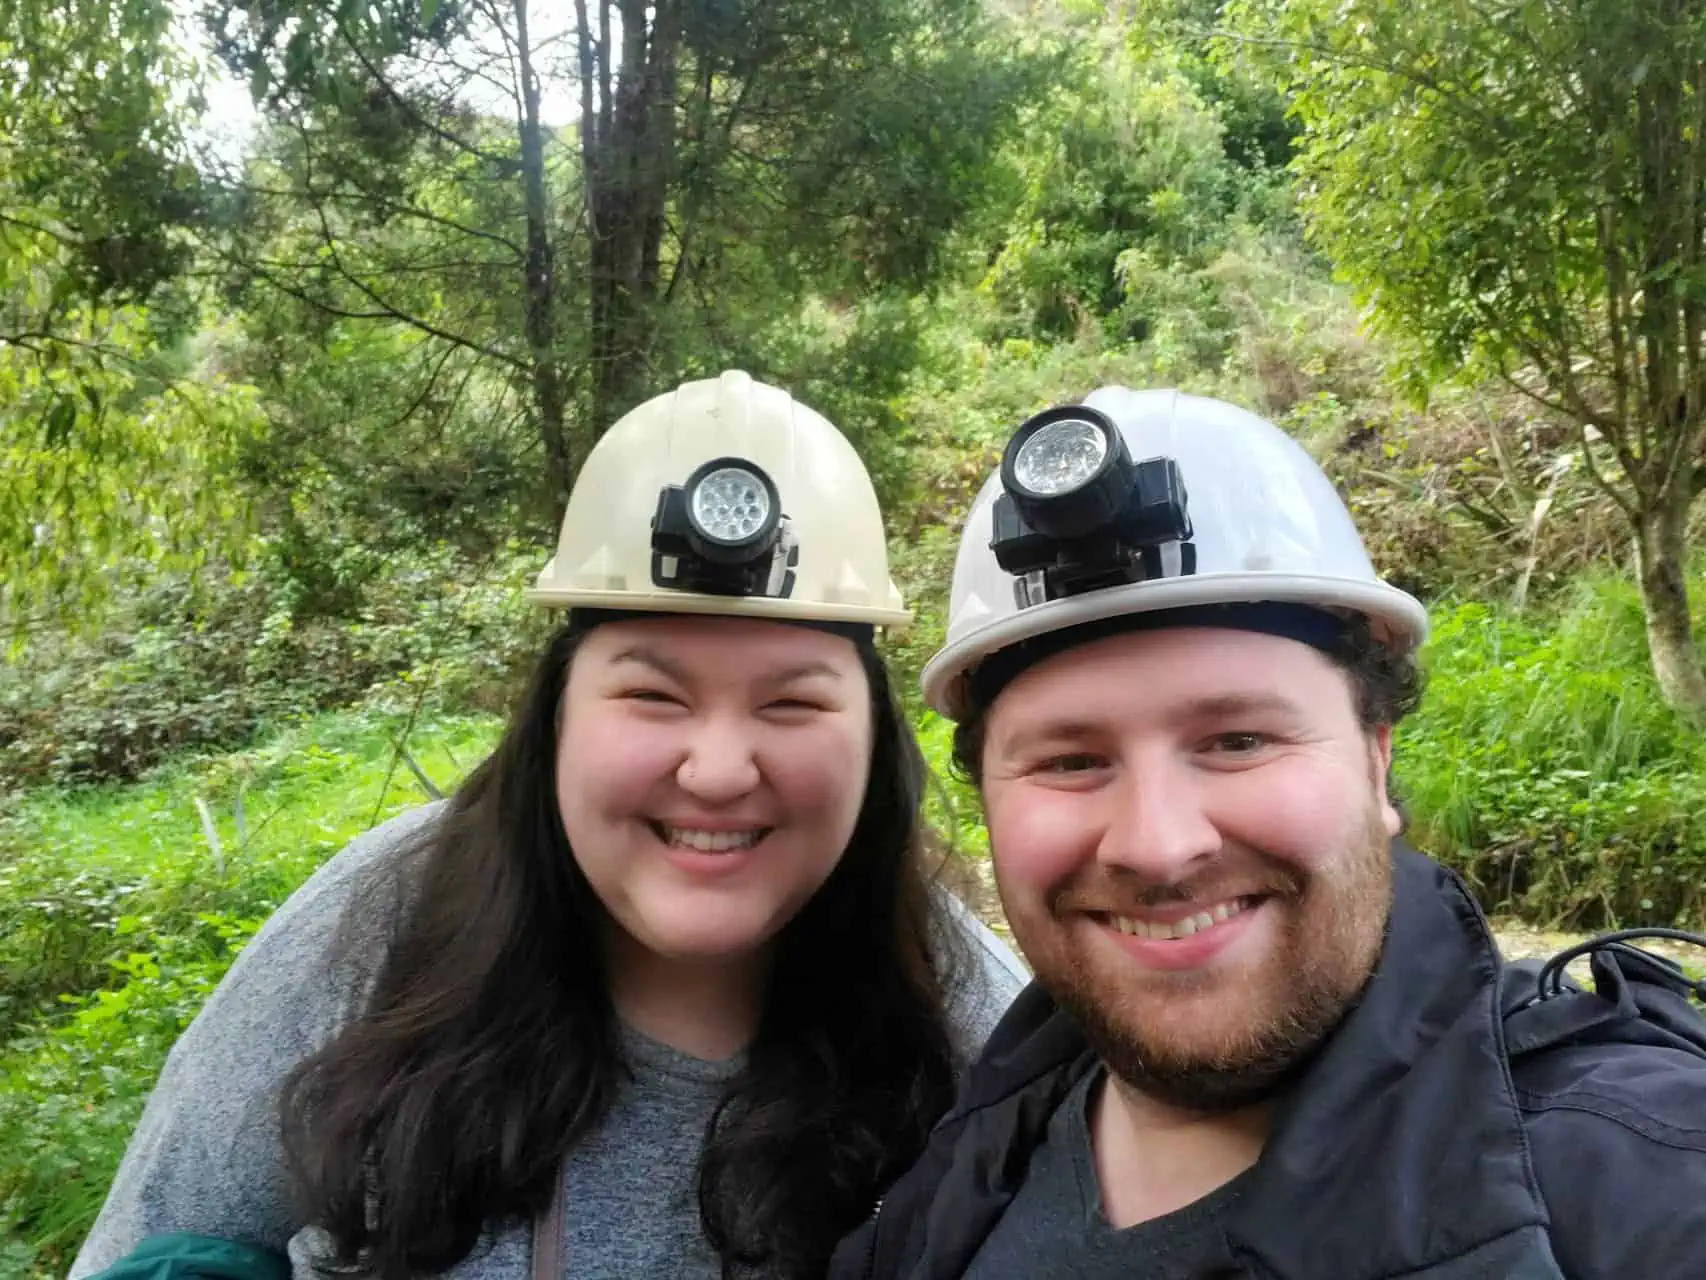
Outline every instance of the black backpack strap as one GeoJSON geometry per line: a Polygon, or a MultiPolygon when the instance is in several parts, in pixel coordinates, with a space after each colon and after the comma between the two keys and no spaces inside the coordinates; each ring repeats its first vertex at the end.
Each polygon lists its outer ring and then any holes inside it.
{"type": "Polygon", "coordinates": [[[1527,960],[1506,963],[1501,972],[1500,999],[1508,1051],[1513,1057],[1567,1041],[1612,1040],[1680,1048],[1706,1056],[1706,1017],[1690,1000],[1706,1001],[1706,980],[1695,980],[1678,963],[1631,945],[1636,939],[1661,938],[1688,942],[1706,950],[1706,937],[1675,929],[1649,928],[1624,930],[1598,936],[1561,951],[1545,961],[1527,960]],[[1588,991],[1569,978],[1565,967],[1585,955],[1589,961],[1594,990],[1588,991]]]}
{"type": "Polygon", "coordinates": [[[1676,962],[1631,945],[1633,941],[1645,939],[1665,939],[1685,942],[1706,950],[1706,936],[1672,928],[1646,927],[1618,931],[1597,936],[1557,953],[1543,965],[1538,978],[1542,998],[1560,989],[1565,967],[1574,960],[1585,955],[1593,966],[1597,985],[1600,978],[1599,962],[1602,954],[1616,955],[1625,971],[1643,981],[1666,987],[1681,995],[1706,1002],[1706,979],[1696,981],[1676,962]]]}

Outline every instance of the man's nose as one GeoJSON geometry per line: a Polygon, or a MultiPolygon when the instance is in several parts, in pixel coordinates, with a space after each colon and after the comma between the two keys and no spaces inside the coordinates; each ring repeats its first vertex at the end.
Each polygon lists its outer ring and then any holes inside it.
{"type": "Polygon", "coordinates": [[[1204,861],[1218,855],[1224,842],[1204,803],[1200,782],[1183,766],[1167,759],[1126,761],[1115,784],[1110,817],[1097,851],[1097,859],[1104,867],[1124,869],[1153,884],[1174,884],[1188,879],[1204,861]]]}

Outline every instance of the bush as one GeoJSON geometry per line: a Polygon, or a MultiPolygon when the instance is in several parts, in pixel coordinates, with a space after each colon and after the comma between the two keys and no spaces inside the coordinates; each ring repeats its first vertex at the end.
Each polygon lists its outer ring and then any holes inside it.
{"type": "Polygon", "coordinates": [[[496,711],[509,694],[516,667],[532,657],[551,618],[523,602],[519,591],[547,553],[518,543],[482,563],[465,562],[447,547],[423,548],[365,583],[354,617],[296,617],[290,583],[267,571],[194,582],[178,579],[154,583],[100,636],[84,640],[61,637],[39,641],[18,664],[0,667],[0,787],[132,780],[172,756],[242,747],[262,728],[375,697],[389,707],[496,711]]]}
{"type": "MultiPolygon", "coordinates": [[[[98,1211],[167,1052],[201,1007],[261,920],[204,912],[183,932],[162,934],[109,962],[115,985],[82,997],[66,997],[73,1011],[67,1019],[42,1024],[12,1042],[0,1064],[0,1150],[8,1153],[0,1168],[0,1234],[25,1273],[64,1275],[98,1211]]],[[[143,944],[132,917],[122,919],[119,932],[134,945],[143,944]]]]}
{"type": "Polygon", "coordinates": [[[1429,680],[1422,708],[1400,728],[1396,774],[1418,844],[1463,871],[1488,909],[1542,923],[1587,928],[1696,922],[1706,915],[1706,743],[1665,707],[1649,668],[1639,598],[1627,581],[1602,575],[1584,579],[1552,625],[1544,627],[1473,602],[1438,610],[1427,652],[1429,680]]]}
{"type": "Polygon", "coordinates": [[[37,791],[24,796],[0,829],[0,1275],[62,1275],[96,1214],[166,1053],[261,921],[352,836],[428,797],[396,747],[407,731],[410,760],[444,792],[491,749],[498,727],[491,719],[424,716],[415,721],[370,709],[328,716],[273,735],[246,751],[202,762],[179,762],[129,786],[37,791]],[[197,799],[207,806],[218,848],[203,827],[197,799]]]}

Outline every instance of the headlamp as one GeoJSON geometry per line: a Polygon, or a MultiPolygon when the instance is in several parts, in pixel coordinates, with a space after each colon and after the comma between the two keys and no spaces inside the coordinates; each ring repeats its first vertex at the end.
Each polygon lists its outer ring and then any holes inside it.
{"type": "Polygon", "coordinates": [[[771,549],[778,521],[776,489],[768,476],[755,466],[730,459],[713,461],[698,469],[685,485],[690,543],[699,556],[721,563],[739,563],[771,549]]]}
{"type": "Polygon", "coordinates": [[[1069,405],[1037,415],[1023,424],[1008,443],[1001,466],[1002,484],[1030,528],[1051,538],[1080,538],[1107,523],[1117,514],[1131,488],[1134,470],[1121,434],[1105,416],[1092,409],[1069,405]]]}
{"type": "Polygon", "coordinates": [[[1100,424],[1075,416],[1068,416],[1044,423],[1025,438],[1014,450],[1012,471],[1015,484],[1034,496],[1045,498],[1079,489],[1091,478],[1102,471],[1112,452],[1108,434],[1100,424]]]}
{"type": "Polygon", "coordinates": [[[1017,588],[1022,606],[1122,583],[1194,571],[1194,551],[1183,479],[1173,458],[1159,457],[1133,463],[1121,432],[1107,416],[1088,406],[1072,405],[1050,409],[1026,421],[1012,436],[1004,453],[1000,473],[1004,491],[994,503],[992,550],[1003,569],[1021,578],[1017,588]],[[1179,551],[1169,564],[1161,551],[1174,543],[1179,551]]]}
{"type": "Polygon", "coordinates": [[[700,465],[682,485],[663,486],[652,525],[654,585],[716,594],[787,596],[794,576],[786,570],[797,562],[798,550],[788,535],[776,485],[759,465],[739,457],[720,457],[700,465]]]}

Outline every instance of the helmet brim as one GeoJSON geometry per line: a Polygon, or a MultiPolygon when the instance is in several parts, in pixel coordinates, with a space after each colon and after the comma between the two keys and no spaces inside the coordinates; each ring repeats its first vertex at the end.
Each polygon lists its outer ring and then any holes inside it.
{"type": "Polygon", "coordinates": [[[923,669],[921,683],[925,702],[945,718],[958,721],[970,711],[967,676],[989,656],[1012,645],[1040,635],[1122,615],[1146,614],[1200,605],[1272,602],[1291,602],[1352,611],[1368,618],[1376,639],[1400,652],[1411,652],[1424,642],[1429,624],[1425,608],[1410,595],[1378,581],[1360,582],[1325,576],[1263,572],[1205,574],[1143,583],[1053,601],[995,619],[944,647],[923,669]]]}
{"type": "Polygon", "coordinates": [[[678,591],[650,593],[535,587],[524,590],[524,599],[543,608],[588,608],[627,611],[727,616],[744,618],[869,624],[897,634],[910,626],[913,618],[911,611],[876,608],[864,605],[841,605],[819,601],[795,601],[770,597],[740,597],[678,591]]]}

